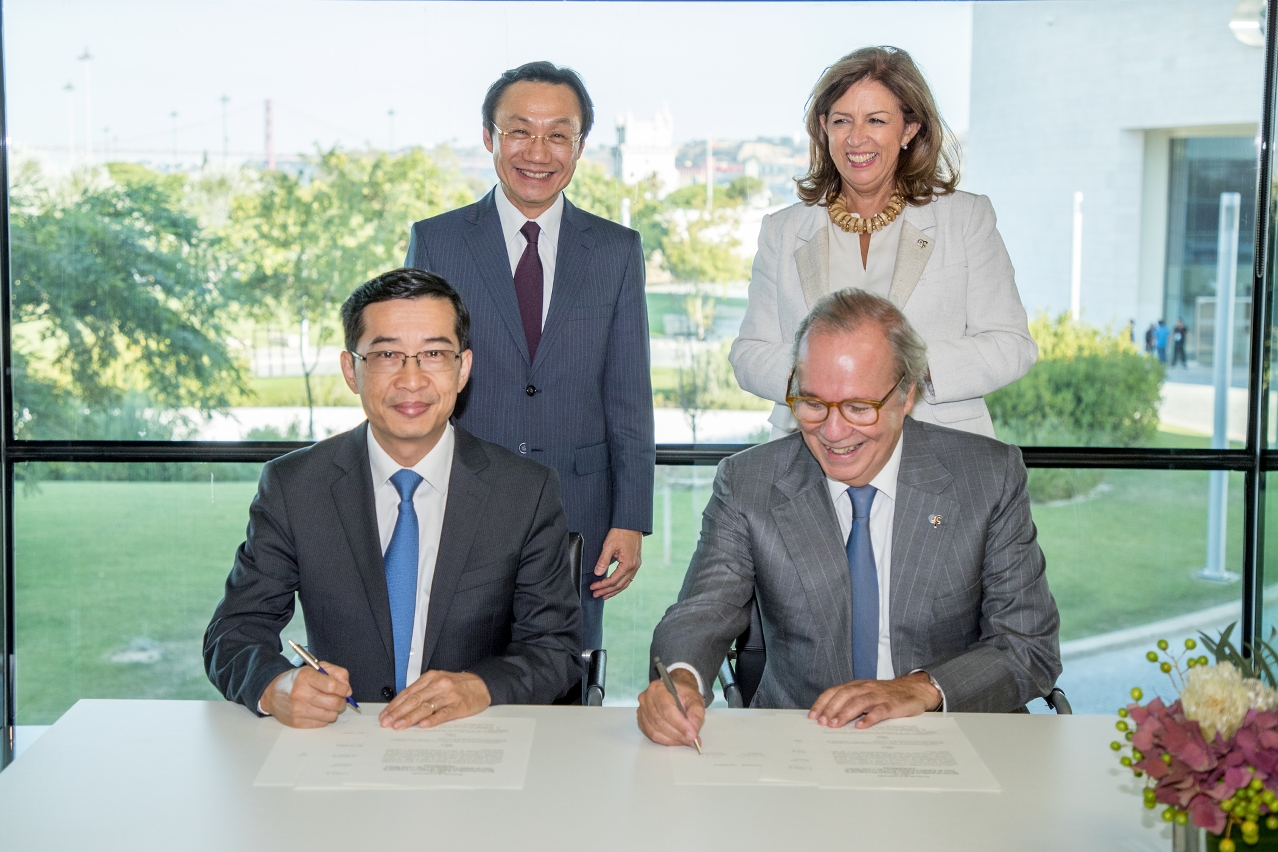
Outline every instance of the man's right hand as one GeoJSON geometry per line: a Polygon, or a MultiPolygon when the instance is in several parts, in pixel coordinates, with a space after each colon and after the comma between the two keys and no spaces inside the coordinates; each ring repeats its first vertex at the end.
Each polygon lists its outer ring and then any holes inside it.
{"type": "Polygon", "coordinates": [[[679,745],[692,747],[705,718],[705,706],[703,697],[698,690],[696,680],[692,673],[684,669],[677,669],[670,674],[678,692],[680,700],[687,711],[687,717],[680,713],[675,701],[661,679],[654,680],[639,697],[638,724],[642,732],[653,742],[664,745],[679,745]]]}
{"type": "Polygon", "coordinates": [[[347,670],[330,662],[322,661],[321,665],[329,674],[325,675],[308,667],[299,667],[282,673],[270,682],[258,703],[261,710],[273,716],[287,726],[299,728],[318,728],[334,722],[346,706],[345,698],[352,694],[347,670]]]}

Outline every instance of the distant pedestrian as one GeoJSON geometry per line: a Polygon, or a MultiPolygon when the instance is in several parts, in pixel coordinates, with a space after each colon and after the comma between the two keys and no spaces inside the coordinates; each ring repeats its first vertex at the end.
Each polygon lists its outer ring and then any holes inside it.
{"type": "Polygon", "coordinates": [[[1155,332],[1155,346],[1158,359],[1163,364],[1167,364],[1167,345],[1170,335],[1170,331],[1167,327],[1164,320],[1159,319],[1155,332]]]}
{"type": "Polygon", "coordinates": [[[1187,361],[1185,349],[1185,345],[1187,334],[1187,327],[1182,317],[1178,319],[1177,323],[1172,332],[1173,351],[1171,365],[1174,368],[1178,363],[1182,366],[1187,367],[1187,361]]]}
{"type": "Polygon", "coordinates": [[[1135,321],[1134,319],[1130,319],[1127,325],[1127,329],[1129,340],[1133,345],[1135,344],[1134,331],[1135,321]]]}
{"type": "Polygon", "coordinates": [[[1151,323],[1145,333],[1144,341],[1145,343],[1145,354],[1151,357],[1154,353],[1155,347],[1155,324],[1151,323]]]}

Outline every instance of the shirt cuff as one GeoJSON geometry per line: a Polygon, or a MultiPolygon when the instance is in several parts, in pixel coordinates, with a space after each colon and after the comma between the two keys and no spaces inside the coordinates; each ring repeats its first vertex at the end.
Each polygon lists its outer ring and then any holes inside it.
{"type": "Polygon", "coordinates": [[[707,694],[702,678],[695,668],[686,663],[681,662],[677,662],[667,666],[667,672],[672,672],[676,670],[685,670],[691,672],[696,680],[698,691],[703,697],[707,694]]]}
{"type": "Polygon", "coordinates": [[[928,673],[922,669],[914,669],[910,674],[921,672],[927,676],[932,686],[936,688],[941,695],[942,699],[940,707],[927,712],[935,712],[948,713],[947,700],[943,689],[939,683],[928,673]]]}

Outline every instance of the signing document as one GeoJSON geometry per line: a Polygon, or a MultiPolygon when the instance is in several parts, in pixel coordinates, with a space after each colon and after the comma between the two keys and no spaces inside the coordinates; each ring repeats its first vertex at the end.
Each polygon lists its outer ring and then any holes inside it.
{"type": "Polygon", "coordinates": [[[397,731],[381,727],[375,713],[364,717],[344,712],[336,723],[321,729],[282,729],[255,782],[255,786],[284,786],[320,790],[364,788],[393,789],[523,789],[536,720],[481,715],[446,723],[430,729],[413,728],[397,731]]]}
{"type": "Polygon", "coordinates": [[[753,713],[749,715],[709,712],[702,733],[704,756],[687,748],[670,752],[674,780],[677,785],[802,785],[830,788],[995,792],[1002,790],[953,717],[933,715],[883,721],[868,729],[820,727],[800,713],[753,713]]]}

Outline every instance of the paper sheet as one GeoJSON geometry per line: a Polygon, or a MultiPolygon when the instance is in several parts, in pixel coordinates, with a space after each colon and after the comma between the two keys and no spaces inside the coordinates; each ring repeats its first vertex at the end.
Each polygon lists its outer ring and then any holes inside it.
{"type": "Polygon", "coordinates": [[[1002,789],[952,717],[929,715],[884,721],[868,729],[859,730],[850,726],[838,729],[816,727],[808,738],[806,758],[811,761],[812,775],[822,788],[840,788],[998,792],[1002,789]]]}
{"type": "Polygon", "coordinates": [[[761,778],[761,770],[772,756],[791,747],[807,722],[790,714],[769,715],[756,713],[748,716],[713,714],[708,717],[702,730],[702,754],[690,748],[671,749],[670,755],[675,785],[701,785],[734,786],[767,784],[790,785],[806,783],[789,777],[761,778]]]}
{"type": "Polygon", "coordinates": [[[283,729],[256,780],[255,786],[290,786],[300,789],[341,789],[356,788],[409,789],[456,788],[523,789],[535,726],[533,718],[474,717],[446,723],[436,728],[395,731],[381,728],[375,716],[365,718],[344,713],[337,723],[318,730],[283,729]]]}

